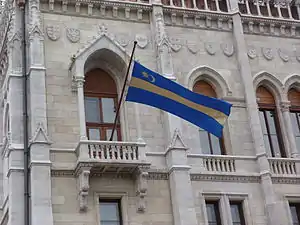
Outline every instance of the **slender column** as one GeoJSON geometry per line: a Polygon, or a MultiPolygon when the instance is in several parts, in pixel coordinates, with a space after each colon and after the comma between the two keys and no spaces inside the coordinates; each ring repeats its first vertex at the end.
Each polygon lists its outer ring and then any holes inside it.
{"type": "Polygon", "coordinates": [[[216,7],[217,11],[220,11],[219,5],[219,1],[217,0],[215,0],[216,4],[216,7]]]}
{"type": "Polygon", "coordinates": [[[251,14],[250,8],[249,5],[249,0],[245,0],[246,7],[247,13],[247,14],[251,14]]]}
{"type": "Polygon", "coordinates": [[[85,115],[84,98],[84,91],[83,87],[84,83],[84,78],[81,76],[76,76],[75,79],[77,86],[78,107],[79,114],[80,132],[80,140],[85,140],[87,139],[86,130],[85,115]]]}
{"type": "Polygon", "coordinates": [[[290,147],[290,153],[292,157],[297,157],[298,153],[297,147],[293,130],[290,115],[290,111],[289,106],[290,108],[290,102],[282,102],[281,105],[281,109],[283,117],[286,130],[287,134],[287,136],[286,134],[290,147]]]}
{"type": "Polygon", "coordinates": [[[293,19],[291,11],[291,6],[290,2],[285,3],[287,4],[288,13],[289,15],[289,19],[293,19]]]}
{"type": "Polygon", "coordinates": [[[256,0],[256,5],[257,11],[259,16],[261,16],[260,6],[259,1],[260,0],[256,0]]]}
{"type": "Polygon", "coordinates": [[[266,0],[266,4],[269,18],[270,17],[272,17],[272,15],[270,7],[270,1],[268,0],[266,0]]]}
{"type": "Polygon", "coordinates": [[[280,19],[281,17],[282,19],[281,6],[280,8],[280,3],[278,0],[276,7],[277,7],[277,11],[280,19]]]}

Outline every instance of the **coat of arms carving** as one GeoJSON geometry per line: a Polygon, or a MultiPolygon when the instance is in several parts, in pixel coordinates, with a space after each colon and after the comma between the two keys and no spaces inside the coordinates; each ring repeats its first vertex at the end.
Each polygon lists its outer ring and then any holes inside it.
{"type": "Polygon", "coordinates": [[[57,41],[60,37],[60,32],[61,34],[60,27],[59,25],[47,25],[46,30],[47,36],[48,36],[50,40],[55,41],[57,41]]]}
{"type": "Polygon", "coordinates": [[[75,43],[79,41],[80,39],[80,30],[75,28],[67,28],[66,30],[66,34],[67,38],[71,41],[69,42],[75,43]]]}
{"type": "Polygon", "coordinates": [[[137,34],[135,38],[137,42],[137,45],[142,49],[144,49],[148,44],[148,40],[146,35],[141,34],[137,34]]]}

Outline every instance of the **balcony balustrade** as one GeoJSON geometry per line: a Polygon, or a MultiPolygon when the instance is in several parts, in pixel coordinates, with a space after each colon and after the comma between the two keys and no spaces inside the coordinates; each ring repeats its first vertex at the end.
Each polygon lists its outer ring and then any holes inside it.
{"type": "Polygon", "coordinates": [[[300,161],[299,159],[287,158],[269,158],[268,161],[269,159],[270,168],[273,175],[278,176],[295,176],[300,175],[300,161]]]}
{"type": "Polygon", "coordinates": [[[88,164],[92,167],[102,172],[133,172],[137,167],[149,165],[149,164],[146,160],[145,150],[146,152],[146,144],[142,143],[128,142],[117,142],[101,141],[85,140],[79,142],[76,150],[78,158],[77,166],[81,164],[88,164]]]}

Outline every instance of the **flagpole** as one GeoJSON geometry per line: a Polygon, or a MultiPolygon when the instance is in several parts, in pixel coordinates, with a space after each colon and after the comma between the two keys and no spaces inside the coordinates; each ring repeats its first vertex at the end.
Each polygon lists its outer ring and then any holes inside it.
{"type": "Polygon", "coordinates": [[[125,91],[126,86],[129,74],[130,67],[132,62],[135,50],[137,43],[137,41],[134,41],[134,45],[132,51],[129,63],[128,65],[126,74],[122,90],[121,95],[119,100],[115,117],[112,131],[111,136],[109,140],[110,141],[112,141],[114,133],[116,128],[117,120],[119,116],[120,109],[123,99],[123,98],[125,91]]]}

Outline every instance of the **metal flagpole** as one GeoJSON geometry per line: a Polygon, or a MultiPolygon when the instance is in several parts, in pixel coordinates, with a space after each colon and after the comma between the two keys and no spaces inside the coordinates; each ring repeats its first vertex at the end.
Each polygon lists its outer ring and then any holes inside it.
{"type": "Polygon", "coordinates": [[[118,104],[116,113],[114,121],[114,123],[112,131],[111,136],[109,140],[110,141],[112,141],[114,133],[116,128],[117,120],[119,116],[120,109],[123,99],[123,98],[125,91],[126,86],[129,74],[130,67],[133,59],[133,57],[135,50],[137,42],[138,41],[134,41],[134,44],[132,52],[127,70],[123,86],[120,98],[118,104]]]}

